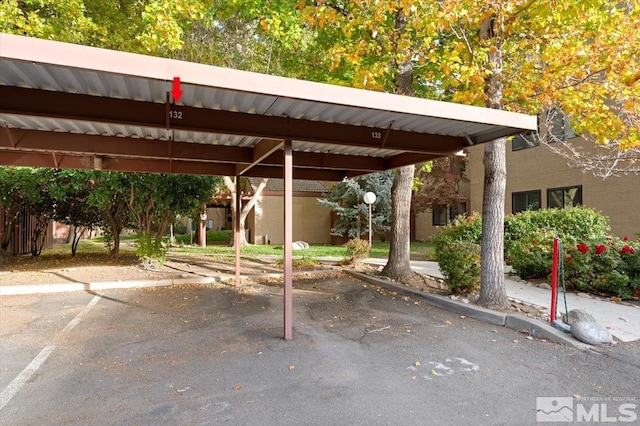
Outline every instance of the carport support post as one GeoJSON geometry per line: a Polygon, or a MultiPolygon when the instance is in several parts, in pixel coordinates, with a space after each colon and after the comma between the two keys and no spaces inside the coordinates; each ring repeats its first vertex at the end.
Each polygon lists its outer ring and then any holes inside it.
{"type": "Polygon", "coordinates": [[[284,339],[289,340],[293,338],[292,331],[292,318],[293,314],[292,303],[292,253],[293,207],[292,184],[293,175],[292,170],[293,166],[292,151],[292,140],[286,140],[284,144],[284,339]]]}
{"type": "Polygon", "coordinates": [[[207,207],[206,203],[203,203],[203,213],[202,213],[199,221],[198,222],[198,242],[199,246],[204,247],[206,247],[206,215],[207,207]]]}
{"type": "Polygon", "coordinates": [[[234,236],[235,258],[235,285],[236,287],[240,285],[240,250],[241,240],[240,219],[241,205],[240,207],[241,199],[241,195],[240,176],[235,176],[235,196],[234,229],[234,236]]]}

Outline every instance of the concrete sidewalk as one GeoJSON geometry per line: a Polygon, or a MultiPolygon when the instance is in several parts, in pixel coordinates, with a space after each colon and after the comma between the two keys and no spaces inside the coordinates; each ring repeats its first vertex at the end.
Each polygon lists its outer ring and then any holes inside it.
{"type": "MultiPolygon", "coordinates": [[[[613,302],[592,296],[567,292],[567,310],[582,309],[593,315],[597,322],[608,328],[614,337],[624,342],[640,340],[640,307],[613,302]]],[[[550,313],[551,291],[524,282],[506,278],[505,283],[508,297],[520,301],[534,305],[546,313],[550,313]]],[[[411,261],[412,269],[416,272],[426,275],[439,278],[443,277],[437,263],[432,261],[411,261]]],[[[562,292],[559,294],[557,311],[561,314],[566,314],[562,292]]],[[[370,258],[365,261],[373,265],[385,265],[387,260],[370,258]]]]}

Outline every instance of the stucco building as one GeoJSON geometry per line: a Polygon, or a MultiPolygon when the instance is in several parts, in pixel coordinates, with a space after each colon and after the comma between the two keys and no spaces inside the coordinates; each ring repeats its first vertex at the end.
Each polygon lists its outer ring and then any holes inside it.
{"type": "MultiPolygon", "coordinates": [[[[579,204],[594,209],[609,217],[613,234],[621,237],[626,236],[633,237],[640,233],[640,176],[631,174],[611,177],[603,179],[581,169],[568,166],[566,160],[530,137],[517,137],[507,143],[507,181],[505,201],[505,214],[512,214],[528,209],[551,208],[564,208],[579,204]]],[[[484,147],[476,146],[468,150],[468,161],[466,172],[469,182],[468,186],[462,185],[461,190],[467,197],[466,208],[468,212],[482,212],[484,170],[483,159],[484,147]]],[[[450,206],[443,206],[435,211],[416,214],[416,240],[426,240],[438,231],[438,225],[446,223],[455,215],[450,206]]],[[[582,145],[588,149],[589,145],[582,145]]]]}

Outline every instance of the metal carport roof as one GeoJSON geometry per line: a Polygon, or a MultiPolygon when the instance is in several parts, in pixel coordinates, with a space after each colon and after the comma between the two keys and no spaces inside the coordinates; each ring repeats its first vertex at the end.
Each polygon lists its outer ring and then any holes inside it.
{"type": "MultiPolygon", "coordinates": [[[[194,174],[270,177],[285,177],[285,205],[291,207],[291,178],[333,180],[418,163],[459,151],[469,146],[502,137],[536,130],[536,118],[532,116],[457,104],[401,96],[228,69],[217,67],[0,33],[0,164],[5,165],[194,174]],[[179,78],[184,92],[176,103],[170,95],[174,78],[179,78]]],[[[285,338],[291,338],[291,210],[285,207],[285,338]]]]}

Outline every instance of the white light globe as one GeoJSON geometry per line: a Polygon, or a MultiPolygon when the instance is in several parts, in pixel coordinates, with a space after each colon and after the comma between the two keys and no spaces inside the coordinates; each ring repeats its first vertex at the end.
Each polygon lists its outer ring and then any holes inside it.
{"type": "Polygon", "coordinates": [[[375,193],[371,192],[368,192],[364,194],[364,201],[365,203],[370,205],[376,202],[376,197],[375,193]]]}

